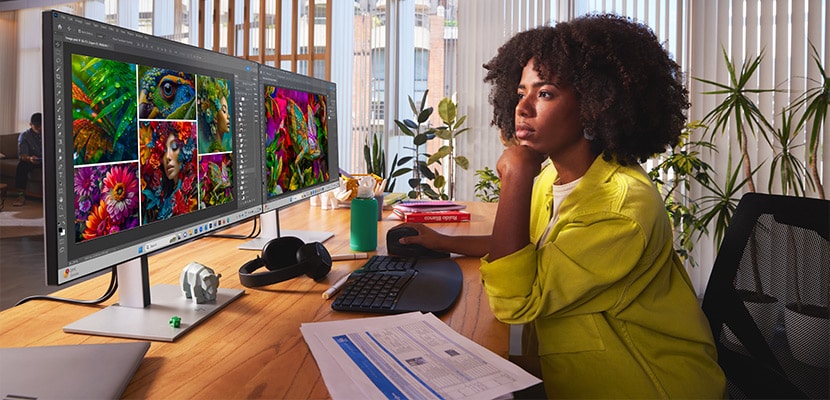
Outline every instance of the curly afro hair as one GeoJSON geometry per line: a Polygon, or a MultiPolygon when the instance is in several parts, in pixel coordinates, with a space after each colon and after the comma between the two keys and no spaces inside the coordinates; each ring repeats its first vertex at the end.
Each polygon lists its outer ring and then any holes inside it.
{"type": "Polygon", "coordinates": [[[518,33],[500,48],[496,56],[483,66],[487,71],[484,81],[493,85],[488,99],[495,109],[491,124],[500,128],[503,142],[513,141],[515,134],[515,109],[519,100],[517,90],[523,68],[530,59],[534,59],[537,72],[542,79],[559,82],[570,86],[575,90],[580,106],[580,119],[587,134],[593,136],[592,149],[597,154],[602,154],[606,160],[614,158],[623,165],[641,162],[676,145],[686,122],[685,110],[689,108],[688,95],[679,65],[674,62],[649,27],[624,17],[608,14],[591,14],[573,20],[518,33]]]}

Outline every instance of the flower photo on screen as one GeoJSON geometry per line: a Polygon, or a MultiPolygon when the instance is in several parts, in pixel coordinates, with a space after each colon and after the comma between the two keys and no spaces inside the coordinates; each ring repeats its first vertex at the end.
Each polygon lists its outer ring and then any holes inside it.
{"type": "Polygon", "coordinates": [[[137,175],[138,167],[136,162],[84,167],[76,167],[74,178],[75,240],[79,242],[103,236],[133,228],[139,226],[139,183],[137,175]]]}

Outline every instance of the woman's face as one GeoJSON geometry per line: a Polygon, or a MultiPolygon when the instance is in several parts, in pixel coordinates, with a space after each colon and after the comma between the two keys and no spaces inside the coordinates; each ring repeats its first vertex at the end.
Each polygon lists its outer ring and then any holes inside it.
{"type": "Polygon", "coordinates": [[[219,111],[217,115],[217,134],[221,135],[229,131],[229,117],[227,100],[224,96],[220,100],[220,107],[219,111]]]}
{"type": "Polygon", "coordinates": [[[176,140],[175,135],[169,135],[166,142],[166,149],[164,157],[164,172],[167,178],[176,182],[180,171],[180,164],[178,159],[180,151],[180,143],[176,140]]]}
{"type": "Polygon", "coordinates": [[[543,80],[534,69],[535,62],[532,58],[524,68],[518,88],[519,100],[515,110],[516,136],[520,144],[525,145],[540,153],[547,155],[554,161],[561,159],[578,147],[583,147],[590,144],[583,137],[579,113],[579,106],[575,92],[570,86],[561,82],[555,82],[543,80]]]}

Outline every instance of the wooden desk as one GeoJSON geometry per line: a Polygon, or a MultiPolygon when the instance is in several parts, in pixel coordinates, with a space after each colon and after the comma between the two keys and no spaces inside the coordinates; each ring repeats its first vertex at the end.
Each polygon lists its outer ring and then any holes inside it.
{"type": "MultiPolygon", "coordinates": [[[[365,317],[373,315],[335,312],[330,309],[330,300],[323,300],[321,294],[337,279],[360,266],[365,260],[340,261],[334,263],[332,270],[324,281],[317,283],[305,276],[257,289],[244,288],[236,275],[240,266],[257,255],[256,251],[238,250],[239,240],[214,238],[203,238],[149,257],[151,285],[159,283],[178,284],[181,269],[191,261],[199,261],[222,274],[219,286],[246,289],[244,295],[173,343],[153,342],[145,358],[124,394],[127,398],[163,398],[167,399],[228,398],[330,398],[318,367],[300,332],[300,323],[365,317]]],[[[41,301],[32,301],[0,313],[0,347],[14,347],[101,343],[129,341],[125,339],[64,333],[62,327],[88,315],[105,305],[93,307],[41,301]]],[[[457,304],[440,318],[458,332],[504,357],[508,356],[508,327],[494,319],[480,281],[479,260],[474,258],[457,258],[464,274],[464,286],[457,304]]],[[[336,235],[324,243],[331,254],[349,253],[349,209],[323,210],[306,202],[279,212],[282,229],[304,229],[333,231],[336,235]]],[[[461,234],[487,234],[491,231],[495,208],[495,204],[467,203],[472,215],[472,222],[430,225],[443,232],[461,234]]],[[[109,274],[57,291],[60,296],[79,299],[94,299],[101,295],[109,282],[109,274]]],[[[385,232],[400,222],[387,212],[379,225],[378,254],[386,254],[385,232]]],[[[253,224],[246,223],[230,229],[228,233],[246,234],[253,224]]],[[[110,299],[104,305],[115,303],[117,299],[110,299]]]]}

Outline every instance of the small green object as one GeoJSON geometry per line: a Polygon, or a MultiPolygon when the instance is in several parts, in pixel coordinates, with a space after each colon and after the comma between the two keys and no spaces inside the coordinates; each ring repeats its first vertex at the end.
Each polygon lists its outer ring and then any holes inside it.
{"type": "Polygon", "coordinates": [[[181,317],[175,316],[174,316],[170,318],[169,322],[170,326],[174,327],[175,328],[179,328],[181,324],[181,317]]]}

